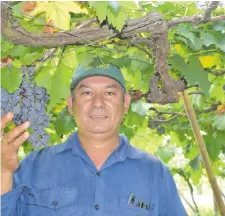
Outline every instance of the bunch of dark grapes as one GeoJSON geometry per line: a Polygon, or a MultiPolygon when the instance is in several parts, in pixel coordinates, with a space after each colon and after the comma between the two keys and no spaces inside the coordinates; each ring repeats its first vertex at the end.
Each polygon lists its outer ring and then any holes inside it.
{"type": "Polygon", "coordinates": [[[1,116],[4,116],[8,112],[13,112],[14,114],[13,122],[18,125],[26,121],[30,121],[30,127],[32,131],[29,137],[29,141],[34,147],[38,147],[47,145],[49,141],[49,135],[46,134],[44,128],[48,126],[50,121],[48,114],[46,112],[46,106],[49,99],[49,95],[47,93],[45,88],[40,87],[36,86],[36,83],[32,81],[33,77],[33,67],[28,68],[22,67],[21,72],[22,70],[22,82],[19,88],[12,94],[8,93],[5,89],[1,87],[1,116]]]}
{"type": "Polygon", "coordinates": [[[164,116],[159,114],[158,116],[157,114],[157,118],[158,119],[154,120],[151,118],[149,118],[148,123],[148,127],[152,129],[156,129],[159,134],[164,134],[165,132],[165,128],[162,126],[160,125],[163,123],[156,121],[159,120],[165,120],[165,117],[164,116]]]}

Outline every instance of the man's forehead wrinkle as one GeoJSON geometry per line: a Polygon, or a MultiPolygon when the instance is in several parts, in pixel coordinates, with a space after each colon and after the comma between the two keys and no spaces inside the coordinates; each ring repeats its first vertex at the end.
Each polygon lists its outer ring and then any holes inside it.
{"type": "Polygon", "coordinates": [[[78,88],[80,89],[81,88],[90,88],[92,86],[88,85],[81,83],[82,84],[78,84],[78,88]]]}
{"type": "Polygon", "coordinates": [[[115,84],[110,84],[105,87],[107,88],[117,88],[117,85],[115,84]]]}
{"type": "Polygon", "coordinates": [[[118,85],[116,83],[112,83],[108,84],[103,82],[97,83],[93,82],[95,83],[89,83],[85,84],[87,83],[82,83],[78,84],[77,88],[79,89],[84,88],[91,88],[97,86],[101,86],[105,85],[104,88],[113,88],[117,89],[118,85]]]}

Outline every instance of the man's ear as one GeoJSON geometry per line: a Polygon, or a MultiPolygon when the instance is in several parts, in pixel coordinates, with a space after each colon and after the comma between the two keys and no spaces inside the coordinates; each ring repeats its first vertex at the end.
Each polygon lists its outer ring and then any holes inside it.
{"type": "Polygon", "coordinates": [[[68,111],[72,116],[73,114],[72,109],[73,101],[73,97],[71,93],[68,97],[67,101],[68,105],[68,111]]]}
{"type": "Polygon", "coordinates": [[[126,93],[124,96],[124,114],[126,114],[127,113],[129,109],[130,103],[131,98],[129,94],[126,93]]]}

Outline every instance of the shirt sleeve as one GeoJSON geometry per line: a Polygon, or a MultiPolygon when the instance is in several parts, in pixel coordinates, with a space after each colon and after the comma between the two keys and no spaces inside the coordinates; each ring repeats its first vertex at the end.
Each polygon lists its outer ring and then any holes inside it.
{"type": "Polygon", "coordinates": [[[10,191],[6,193],[1,196],[1,215],[8,216],[26,216],[24,207],[20,200],[19,200],[24,188],[23,186],[19,186],[21,187],[14,188],[10,191]]]}
{"type": "Polygon", "coordinates": [[[188,216],[184,208],[178,193],[176,185],[172,176],[168,168],[164,165],[163,166],[163,173],[162,177],[161,182],[162,185],[159,185],[159,192],[160,190],[159,199],[159,216],[188,216]]]}
{"type": "Polygon", "coordinates": [[[5,194],[1,195],[1,215],[8,216],[26,216],[26,211],[24,203],[20,200],[20,198],[27,183],[31,180],[29,176],[30,171],[31,167],[32,161],[35,158],[36,152],[31,152],[23,161],[22,160],[18,169],[14,174],[13,181],[13,189],[5,194]]]}

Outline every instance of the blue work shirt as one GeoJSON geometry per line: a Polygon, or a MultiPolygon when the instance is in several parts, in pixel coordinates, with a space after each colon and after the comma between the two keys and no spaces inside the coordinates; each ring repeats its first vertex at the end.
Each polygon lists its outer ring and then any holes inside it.
{"type": "Polygon", "coordinates": [[[2,200],[1,212],[3,216],[187,216],[180,199],[174,181],[169,171],[162,162],[155,157],[130,145],[128,140],[125,136],[120,134],[120,144],[107,159],[101,168],[97,170],[94,164],[81,146],[77,133],[74,133],[62,144],[46,147],[41,150],[32,152],[21,162],[20,166],[14,175],[14,185],[12,190],[1,196],[2,200]]]}

